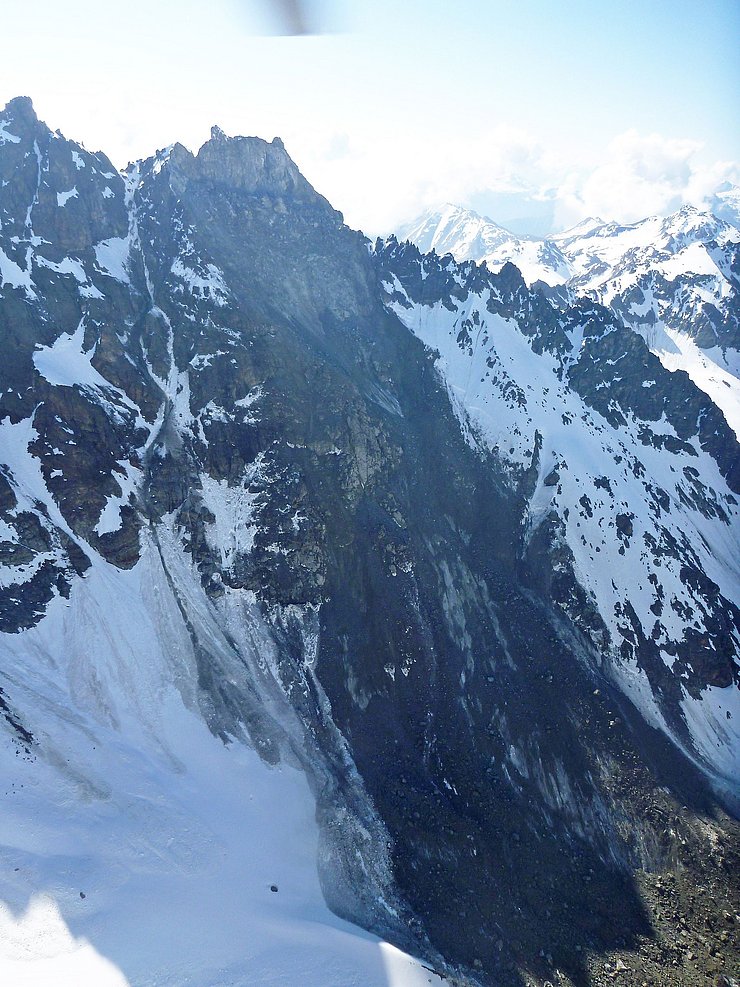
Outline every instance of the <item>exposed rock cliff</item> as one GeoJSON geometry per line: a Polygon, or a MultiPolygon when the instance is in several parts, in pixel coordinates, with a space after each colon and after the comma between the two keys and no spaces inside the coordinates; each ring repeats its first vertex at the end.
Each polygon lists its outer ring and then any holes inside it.
{"type": "MultiPolygon", "coordinates": [[[[562,977],[581,984],[616,950],[639,950],[647,971],[664,928],[651,910],[651,875],[666,870],[701,876],[705,897],[730,902],[730,876],[717,859],[729,860],[736,761],[738,613],[737,443],[720,412],[683,374],[671,374],[617,318],[593,302],[554,308],[509,266],[498,275],[389,243],[375,252],[303,178],[279,141],[227,137],[217,129],[196,156],[178,144],[119,175],[105,158],[51,133],[21,99],[2,112],[0,159],[0,313],[7,357],[0,374],[3,668],[53,661],[79,707],[97,716],[117,652],[102,603],[89,619],[101,653],[79,655],[72,673],[44,631],[65,599],[75,611],[82,587],[125,586],[146,610],[154,570],[168,604],[151,620],[178,630],[183,668],[172,676],[185,701],[225,744],[253,744],[267,762],[301,763],[317,797],[323,891],[334,911],[478,983],[503,984],[562,977]]],[[[8,731],[51,734],[36,681],[12,675],[5,689],[8,731]]],[[[730,943],[723,943],[700,971],[731,969],[730,943]]],[[[22,738],[41,760],[45,743],[22,738]]]]}

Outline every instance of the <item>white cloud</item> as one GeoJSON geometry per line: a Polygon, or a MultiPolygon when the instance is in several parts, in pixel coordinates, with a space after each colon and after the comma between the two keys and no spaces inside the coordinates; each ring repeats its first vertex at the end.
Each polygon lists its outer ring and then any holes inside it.
{"type": "Polygon", "coordinates": [[[547,154],[540,144],[527,133],[506,127],[498,127],[480,136],[458,135],[449,137],[436,133],[383,133],[364,138],[342,134],[297,132],[286,137],[286,146],[311,182],[339,208],[346,212],[347,221],[373,234],[391,229],[429,207],[446,201],[466,202],[479,191],[517,192],[528,198],[535,194],[548,167],[547,154]]]}
{"type": "Polygon", "coordinates": [[[482,134],[441,135],[435,132],[393,132],[391,127],[371,136],[302,129],[286,135],[286,145],[299,166],[320,192],[345,213],[347,221],[372,235],[395,228],[429,207],[448,201],[469,205],[473,201],[505,201],[511,214],[518,211],[510,204],[520,197],[522,218],[531,213],[534,226],[541,227],[544,202],[551,203],[555,229],[563,229],[590,215],[629,223],[652,214],[665,214],[688,202],[701,206],[707,204],[722,181],[739,182],[739,167],[731,162],[705,162],[700,142],[629,130],[615,137],[589,161],[575,160],[565,144],[550,149],[524,130],[499,125],[482,134]]]}
{"type": "Polygon", "coordinates": [[[631,222],[653,214],[664,214],[675,210],[685,203],[705,205],[718,185],[724,181],[738,181],[738,167],[731,162],[707,163],[700,160],[701,143],[688,139],[668,138],[656,133],[641,137],[634,129],[613,138],[602,158],[589,170],[572,170],[556,191],[556,222],[565,227],[588,216],[599,216],[624,222],[631,222]]]}

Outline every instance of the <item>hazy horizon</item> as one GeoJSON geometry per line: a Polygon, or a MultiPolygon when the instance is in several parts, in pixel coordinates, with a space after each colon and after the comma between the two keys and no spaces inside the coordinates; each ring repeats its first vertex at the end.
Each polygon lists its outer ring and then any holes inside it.
{"type": "Polygon", "coordinates": [[[30,24],[27,4],[5,0],[0,106],[16,95],[30,95],[41,119],[92,149],[103,149],[119,167],[177,140],[196,151],[216,123],[231,135],[280,136],[307,179],[355,225],[371,235],[393,229],[438,202],[458,202],[521,234],[546,235],[594,214],[624,222],[706,201],[720,183],[740,180],[740,136],[734,123],[740,90],[740,72],[733,45],[740,32],[740,8],[727,0],[714,0],[699,8],[689,2],[616,5],[575,1],[556,9],[545,0],[444,2],[411,0],[400,10],[388,0],[357,0],[348,11],[327,0],[312,7],[314,25],[334,28],[334,34],[271,37],[270,0],[215,0],[207,8],[196,0],[184,0],[176,8],[130,0],[123,18],[118,8],[90,0],[71,0],[63,8],[49,0],[38,0],[30,24]]]}

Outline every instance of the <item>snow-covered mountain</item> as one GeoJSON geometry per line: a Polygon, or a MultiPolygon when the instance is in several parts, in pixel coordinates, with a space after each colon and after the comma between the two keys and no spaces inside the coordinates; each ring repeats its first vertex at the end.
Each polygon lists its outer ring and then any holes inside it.
{"type": "MultiPolygon", "coordinates": [[[[37,120],[28,100],[14,100],[0,117],[0,320],[5,355],[0,388],[0,550],[0,709],[4,798],[0,821],[0,978],[4,983],[118,985],[334,984],[428,984],[429,970],[394,947],[337,916],[335,912],[414,942],[390,883],[389,835],[373,811],[341,737],[324,716],[323,690],[313,679],[320,611],[315,589],[301,591],[301,572],[315,569],[314,522],[297,465],[278,460],[306,455],[263,425],[266,365],[253,369],[254,354],[272,338],[276,316],[239,308],[221,270],[201,254],[197,235],[172,190],[197,163],[179,146],[120,175],[106,158],[58,136],[37,120]],[[262,554],[275,586],[268,613],[261,613],[257,577],[244,574],[242,563],[249,549],[262,554]],[[256,523],[274,483],[281,491],[270,536],[262,545],[256,523]],[[300,559],[279,544],[283,525],[292,533],[307,530],[300,559]],[[316,724],[302,723],[296,691],[314,698],[316,724]],[[191,478],[172,466],[189,462],[193,442],[203,458],[191,478]],[[296,565],[280,598],[280,562],[296,565]]],[[[267,180],[273,193],[311,196],[308,221],[341,230],[341,220],[304,182],[278,142],[228,142],[217,130],[198,167],[214,152],[235,184],[267,180]]],[[[316,454],[334,461],[328,444],[316,454]]]]}
{"type": "MultiPolygon", "coordinates": [[[[390,241],[378,252],[392,310],[431,349],[472,444],[493,451],[529,499],[525,517],[524,564],[529,546],[536,545],[538,567],[545,543],[552,559],[545,578],[569,572],[558,603],[593,641],[602,659],[610,655],[627,691],[634,687],[636,702],[667,729],[672,714],[658,710],[667,687],[649,679],[670,664],[674,675],[682,653],[694,667],[701,652],[728,657],[722,682],[729,684],[738,643],[738,613],[731,602],[739,598],[736,500],[740,479],[737,441],[716,407],[685,377],[669,373],[638,338],[600,307],[586,301],[562,312],[550,313],[546,302],[528,293],[520,274],[511,264],[497,276],[390,241]],[[698,582],[687,575],[693,566],[712,576],[720,590],[715,605],[695,595],[698,582]],[[718,639],[708,630],[716,618],[718,639]],[[695,627],[697,609],[703,614],[700,628],[695,627]],[[709,500],[696,499],[700,490],[709,500]]],[[[726,757],[727,778],[737,770],[738,742],[727,734],[725,742],[710,741],[703,754],[722,772],[718,759],[726,757]]],[[[718,734],[725,734],[723,705],[718,712],[718,734]]]]}
{"type": "Polygon", "coordinates": [[[504,228],[470,210],[450,204],[437,209],[430,209],[417,219],[396,231],[399,241],[412,241],[424,254],[433,250],[441,256],[450,253],[458,261],[473,260],[479,262],[485,261],[491,270],[499,270],[507,262],[514,262],[522,272],[528,285],[540,280],[552,285],[565,283],[571,274],[567,261],[554,239],[548,240],[516,236],[504,228]]]}
{"type": "Polygon", "coordinates": [[[739,589],[737,520],[740,467],[736,438],[716,404],[685,375],[667,370],[638,333],[596,300],[530,290],[512,264],[496,272],[390,240],[373,248],[305,180],[279,141],[227,137],[217,127],[196,156],[177,144],[123,172],[39,122],[28,99],[17,99],[0,114],[0,602],[0,755],[6,780],[0,817],[0,971],[9,982],[155,985],[368,984],[605,984],[628,964],[640,981],[696,985],[736,967],[736,943],[706,936],[731,911],[737,842],[739,589]]]}
{"type": "Polygon", "coordinates": [[[529,286],[539,281],[558,290],[549,297],[567,304],[580,297],[594,299],[612,309],[628,326],[639,332],[669,370],[685,370],[722,410],[736,433],[740,434],[740,229],[733,222],[732,206],[739,190],[729,186],[715,198],[724,218],[686,206],[669,217],[652,217],[627,226],[589,218],[570,230],[542,240],[517,238],[473,212],[452,206],[426,213],[419,221],[399,230],[398,240],[410,240],[424,252],[434,249],[440,256],[450,252],[456,260],[485,261],[490,270],[499,271],[507,261],[517,265],[529,286]]]}
{"type": "Polygon", "coordinates": [[[709,204],[710,210],[717,217],[740,229],[740,187],[727,182],[720,186],[712,197],[709,204]]]}

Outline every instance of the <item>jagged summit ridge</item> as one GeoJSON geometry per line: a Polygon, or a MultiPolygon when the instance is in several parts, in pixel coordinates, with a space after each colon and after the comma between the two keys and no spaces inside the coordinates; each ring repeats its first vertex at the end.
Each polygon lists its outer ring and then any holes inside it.
{"type": "Polygon", "coordinates": [[[228,137],[218,126],[211,129],[211,137],[194,155],[180,144],[174,145],[169,159],[178,182],[183,179],[216,181],[248,193],[295,197],[306,201],[318,199],[318,195],[302,175],[288,154],[281,140],[277,138],[270,143],[256,137],[228,137]]]}
{"type": "MultiPolygon", "coordinates": [[[[220,127],[213,125],[210,137],[195,154],[178,142],[152,160],[171,163],[174,181],[201,180],[217,181],[252,194],[261,194],[296,197],[305,201],[320,201],[330,208],[324,199],[318,195],[302,175],[288,154],[281,139],[276,136],[271,143],[258,137],[229,137],[220,127]]],[[[16,97],[8,102],[0,118],[3,124],[0,140],[7,142],[38,137],[43,140],[56,137],[63,140],[63,135],[53,133],[37,116],[30,97],[16,97]],[[19,133],[12,132],[13,125],[19,133]]],[[[143,161],[129,165],[127,172],[143,166],[143,161]]]]}
{"type": "Polygon", "coordinates": [[[20,96],[10,99],[0,115],[4,128],[14,123],[18,129],[26,128],[28,129],[32,128],[39,123],[31,98],[24,96],[20,96]]]}

